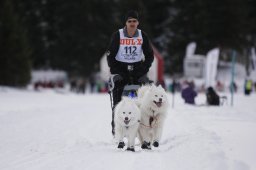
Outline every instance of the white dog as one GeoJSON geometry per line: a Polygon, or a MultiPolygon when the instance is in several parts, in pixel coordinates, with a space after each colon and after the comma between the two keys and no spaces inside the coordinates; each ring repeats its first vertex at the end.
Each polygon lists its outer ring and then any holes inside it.
{"type": "Polygon", "coordinates": [[[132,99],[127,97],[123,97],[122,99],[117,105],[115,109],[115,131],[116,133],[115,138],[119,141],[118,148],[123,148],[125,145],[123,140],[125,136],[128,140],[128,145],[127,150],[131,151],[135,151],[134,147],[135,141],[139,127],[140,117],[141,119],[141,113],[138,107],[135,102],[135,99],[132,99]]]}
{"type": "Polygon", "coordinates": [[[152,143],[154,147],[159,147],[159,142],[161,138],[163,127],[164,121],[167,114],[167,110],[169,105],[166,92],[165,91],[162,87],[161,85],[156,87],[155,85],[148,85],[146,86],[142,86],[138,91],[138,95],[139,107],[141,111],[141,122],[139,130],[139,135],[141,142],[141,148],[144,149],[151,149],[151,145],[152,143]]]}

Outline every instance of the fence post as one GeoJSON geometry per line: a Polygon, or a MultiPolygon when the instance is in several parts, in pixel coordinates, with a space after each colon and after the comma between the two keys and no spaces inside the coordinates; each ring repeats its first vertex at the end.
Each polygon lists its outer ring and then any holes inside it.
{"type": "Polygon", "coordinates": [[[231,106],[233,106],[234,100],[234,79],[235,71],[235,67],[236,53],[234,49],[232,52],[232,62],[231,77],[231,83],[230,87],[231,93],[231,106]]]}

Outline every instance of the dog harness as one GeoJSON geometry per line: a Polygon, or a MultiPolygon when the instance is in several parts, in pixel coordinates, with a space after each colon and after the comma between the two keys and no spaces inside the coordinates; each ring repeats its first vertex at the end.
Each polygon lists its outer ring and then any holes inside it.
{"type": "Polygon", "coordinates": [[[141,125],[148,128],[152,128],[157,124],[157,120],[158,120],[156,116],[154,115],[155,111],[153,109],[149,109],[152,111],[153,115],[154,116],[150,116],[149,119],[149,126],[144,124],[140,122],[141,125]],[[155,119],[155,123],[153,125],[152,123],[155,119]]]}

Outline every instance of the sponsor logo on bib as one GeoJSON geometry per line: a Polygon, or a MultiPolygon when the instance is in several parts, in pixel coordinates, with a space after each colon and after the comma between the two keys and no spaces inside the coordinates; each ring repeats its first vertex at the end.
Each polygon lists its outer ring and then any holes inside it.
{"type": "Polygon", "coordinates": [[[136,39],[120,39],[120,45],[142,45],[142,39],[138,39],[140,38],[136,39]]]}

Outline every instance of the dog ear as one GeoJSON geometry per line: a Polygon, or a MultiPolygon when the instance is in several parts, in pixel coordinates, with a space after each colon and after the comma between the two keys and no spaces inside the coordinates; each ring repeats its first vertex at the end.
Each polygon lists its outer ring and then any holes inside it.
{"type": "Polygon", "coordinates": [[[120,107],[122,107],[126,104],[127,98],[126,97],[122,97],[122,100],[118,103],[120,103],[120,107]]]}
{"type": "Polygon", "coordinates": [[[160,83],[157,87],[159,90],[160,88],[160,90],[165,92],[166,91],[162,86],[160,83]]]}
{"type": "Polygon", "coordinates": [[[138,107],[140,107],[141,103],[141,101],[135,98],[134,101],[135,105],[138,107]]]}
{"type": "Polygon", "coordinates": [[[152,84],[151,87],[155,88],[157,86],[154,84],[152,84]]]}
{"type": "Polygon", "coordinates": [[[161,84],[160,85],[159,83],[158,88],[163,88],[161,84]]]}
{"type": "Polygon", "coordinates": [[[155,84],[152,84],[150,87],[150,91],[152,91],[152,90],[157,88],[155,84]]]}
{"type": "Polygon", "coordinates": [[[128,100],[128,98],[127,97],[123,97],[123,105],[127,104],[128,100]]]}

